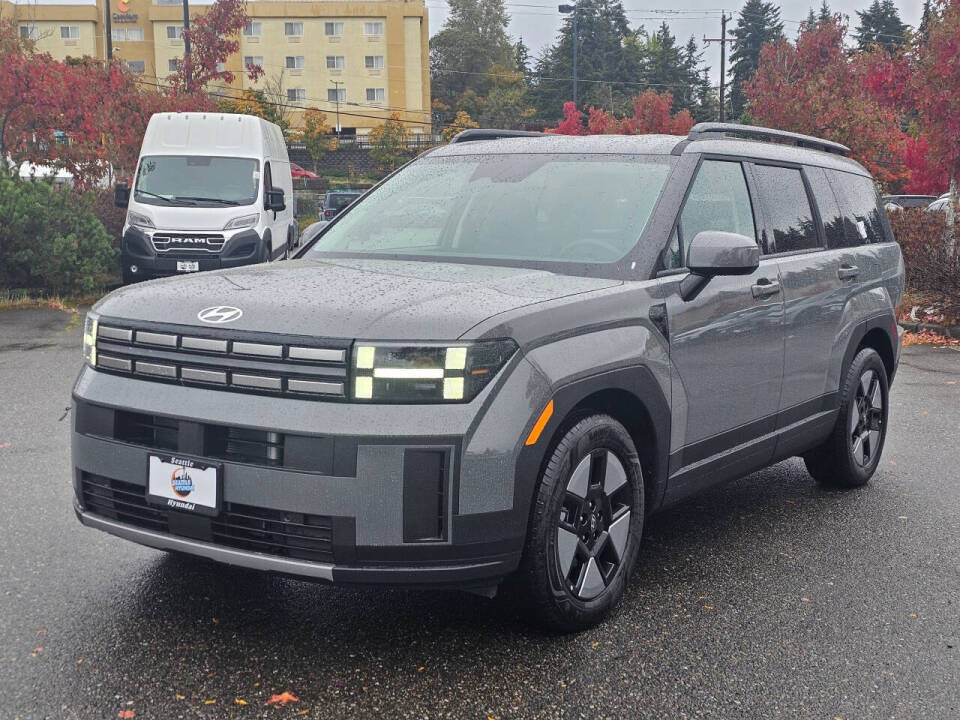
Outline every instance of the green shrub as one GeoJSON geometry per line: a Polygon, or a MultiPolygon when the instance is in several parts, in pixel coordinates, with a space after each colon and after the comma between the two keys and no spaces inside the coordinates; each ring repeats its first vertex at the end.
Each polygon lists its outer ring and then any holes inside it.
{"type": "Polygon", "coordinates": [[[0,173],[0,287],[41,289],[48,292],[65,295],[87,295],[101,290],[116,272],[117,251],[112,247],[112,239],[92,212],[89,199],[78,197],[68,189],[58,189],[44,181],[22,181],[5,173],[0,173]]]}

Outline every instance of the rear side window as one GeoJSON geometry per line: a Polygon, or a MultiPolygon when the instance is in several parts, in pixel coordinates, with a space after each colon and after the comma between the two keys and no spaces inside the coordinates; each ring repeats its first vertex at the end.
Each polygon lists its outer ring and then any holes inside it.
{"type": "Polygon", "coordinates": [[[839,204],[828,180],[824,169],[815,167],[806,167],[805,171],[813,196],[819,211],[824,230],[827,247],[832,248],[842,247],[846,245],[844,223],[839,204]]]}
{"type": "Polygon", "coordinates": [[[880,210],[880,200],[872,178],[845,172],[830,170],[828,176],[835,190],[843,211],[845,235],[845,246],[849,247],[868,243],[885,242],[883,218],[880,210]]]}
{"type": "MultiPolygon", "coordinates": [[[[706,160],[701,165],[680,216],[679,230],[684,259],[691,242],[698,233],[704,231],[723,231],[737,233],[756,239],[756,233],[749,193],[741,164],[737,162],[706,160]]],[[[666,268],[674,266],[680,261],[676,252],[669,248],[662,259],[666,268]]]]}
{"type": "Polygon", "coordinates": [[[766,254],[790,252],[815,248],[819,245],[817,230],[803,178],[800,169],[757,164],[754,168],[766,228],[763,235],[763,249],[766,254]]]}

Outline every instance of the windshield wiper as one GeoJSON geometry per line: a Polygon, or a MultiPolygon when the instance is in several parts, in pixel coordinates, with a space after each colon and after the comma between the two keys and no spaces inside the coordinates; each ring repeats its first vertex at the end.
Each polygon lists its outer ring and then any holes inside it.
{"type": "Polygon", "coordinates": [[[175,201],[165,196],[147,190],[141,189],[136,189],[134,194],[146,195],[152,197],[157,198],[171,204],[175,201]]]}
{"type": "Polygon", "coordinates": [[[241,204],[237,201],[218,198],[183,196],[175,196],[175,200],[180,200],[202,202],[210,202],[233,206],[241,204]]]}

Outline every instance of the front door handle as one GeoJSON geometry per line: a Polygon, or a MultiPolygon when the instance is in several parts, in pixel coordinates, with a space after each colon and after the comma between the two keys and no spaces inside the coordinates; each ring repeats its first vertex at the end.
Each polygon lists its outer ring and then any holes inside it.
{"type": "Polygon", "coordinates": [[[837,275],[840,280],[852,280],[856,279],[859,273],[859,270],[857,266],[851,265],[845,263],[845,264],[840,265],[837,271],[837,275]]]}
{"type": "Polygon", "coordinates": [[[780,293],[780,285],[779,281],[773,281],[763,278],[751,287],[752,294],[755,299],[761,299],[780,293]]]}

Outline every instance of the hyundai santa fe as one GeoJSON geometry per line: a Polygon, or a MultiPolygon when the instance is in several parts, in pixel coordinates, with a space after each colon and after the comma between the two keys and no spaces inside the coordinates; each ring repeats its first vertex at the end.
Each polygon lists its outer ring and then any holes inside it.
{"type": "Polygon", "coordinates": [[[335,583],[460,588],[491,596],[505,580],[540,622],[564,632],[600,621],[621,599],[637,558],[645,521],[651,514],[711,486],[797,455],[820,483],[846,488],[864,485],[877,468],[888,426],[888,390],[898,364],[901,340],[893,311],[903,292],[903,264],[872,179],[841,144],[773,130],[725,124],[700,124],[687,136],[571,137],[473,129],[400,169],[345,210],[291,261],[160,280],[112,292],[86,316],[83,368],[75,385],[72,454],[76,514],[84,524],[141,544],[245,567],[335,583]]]}

